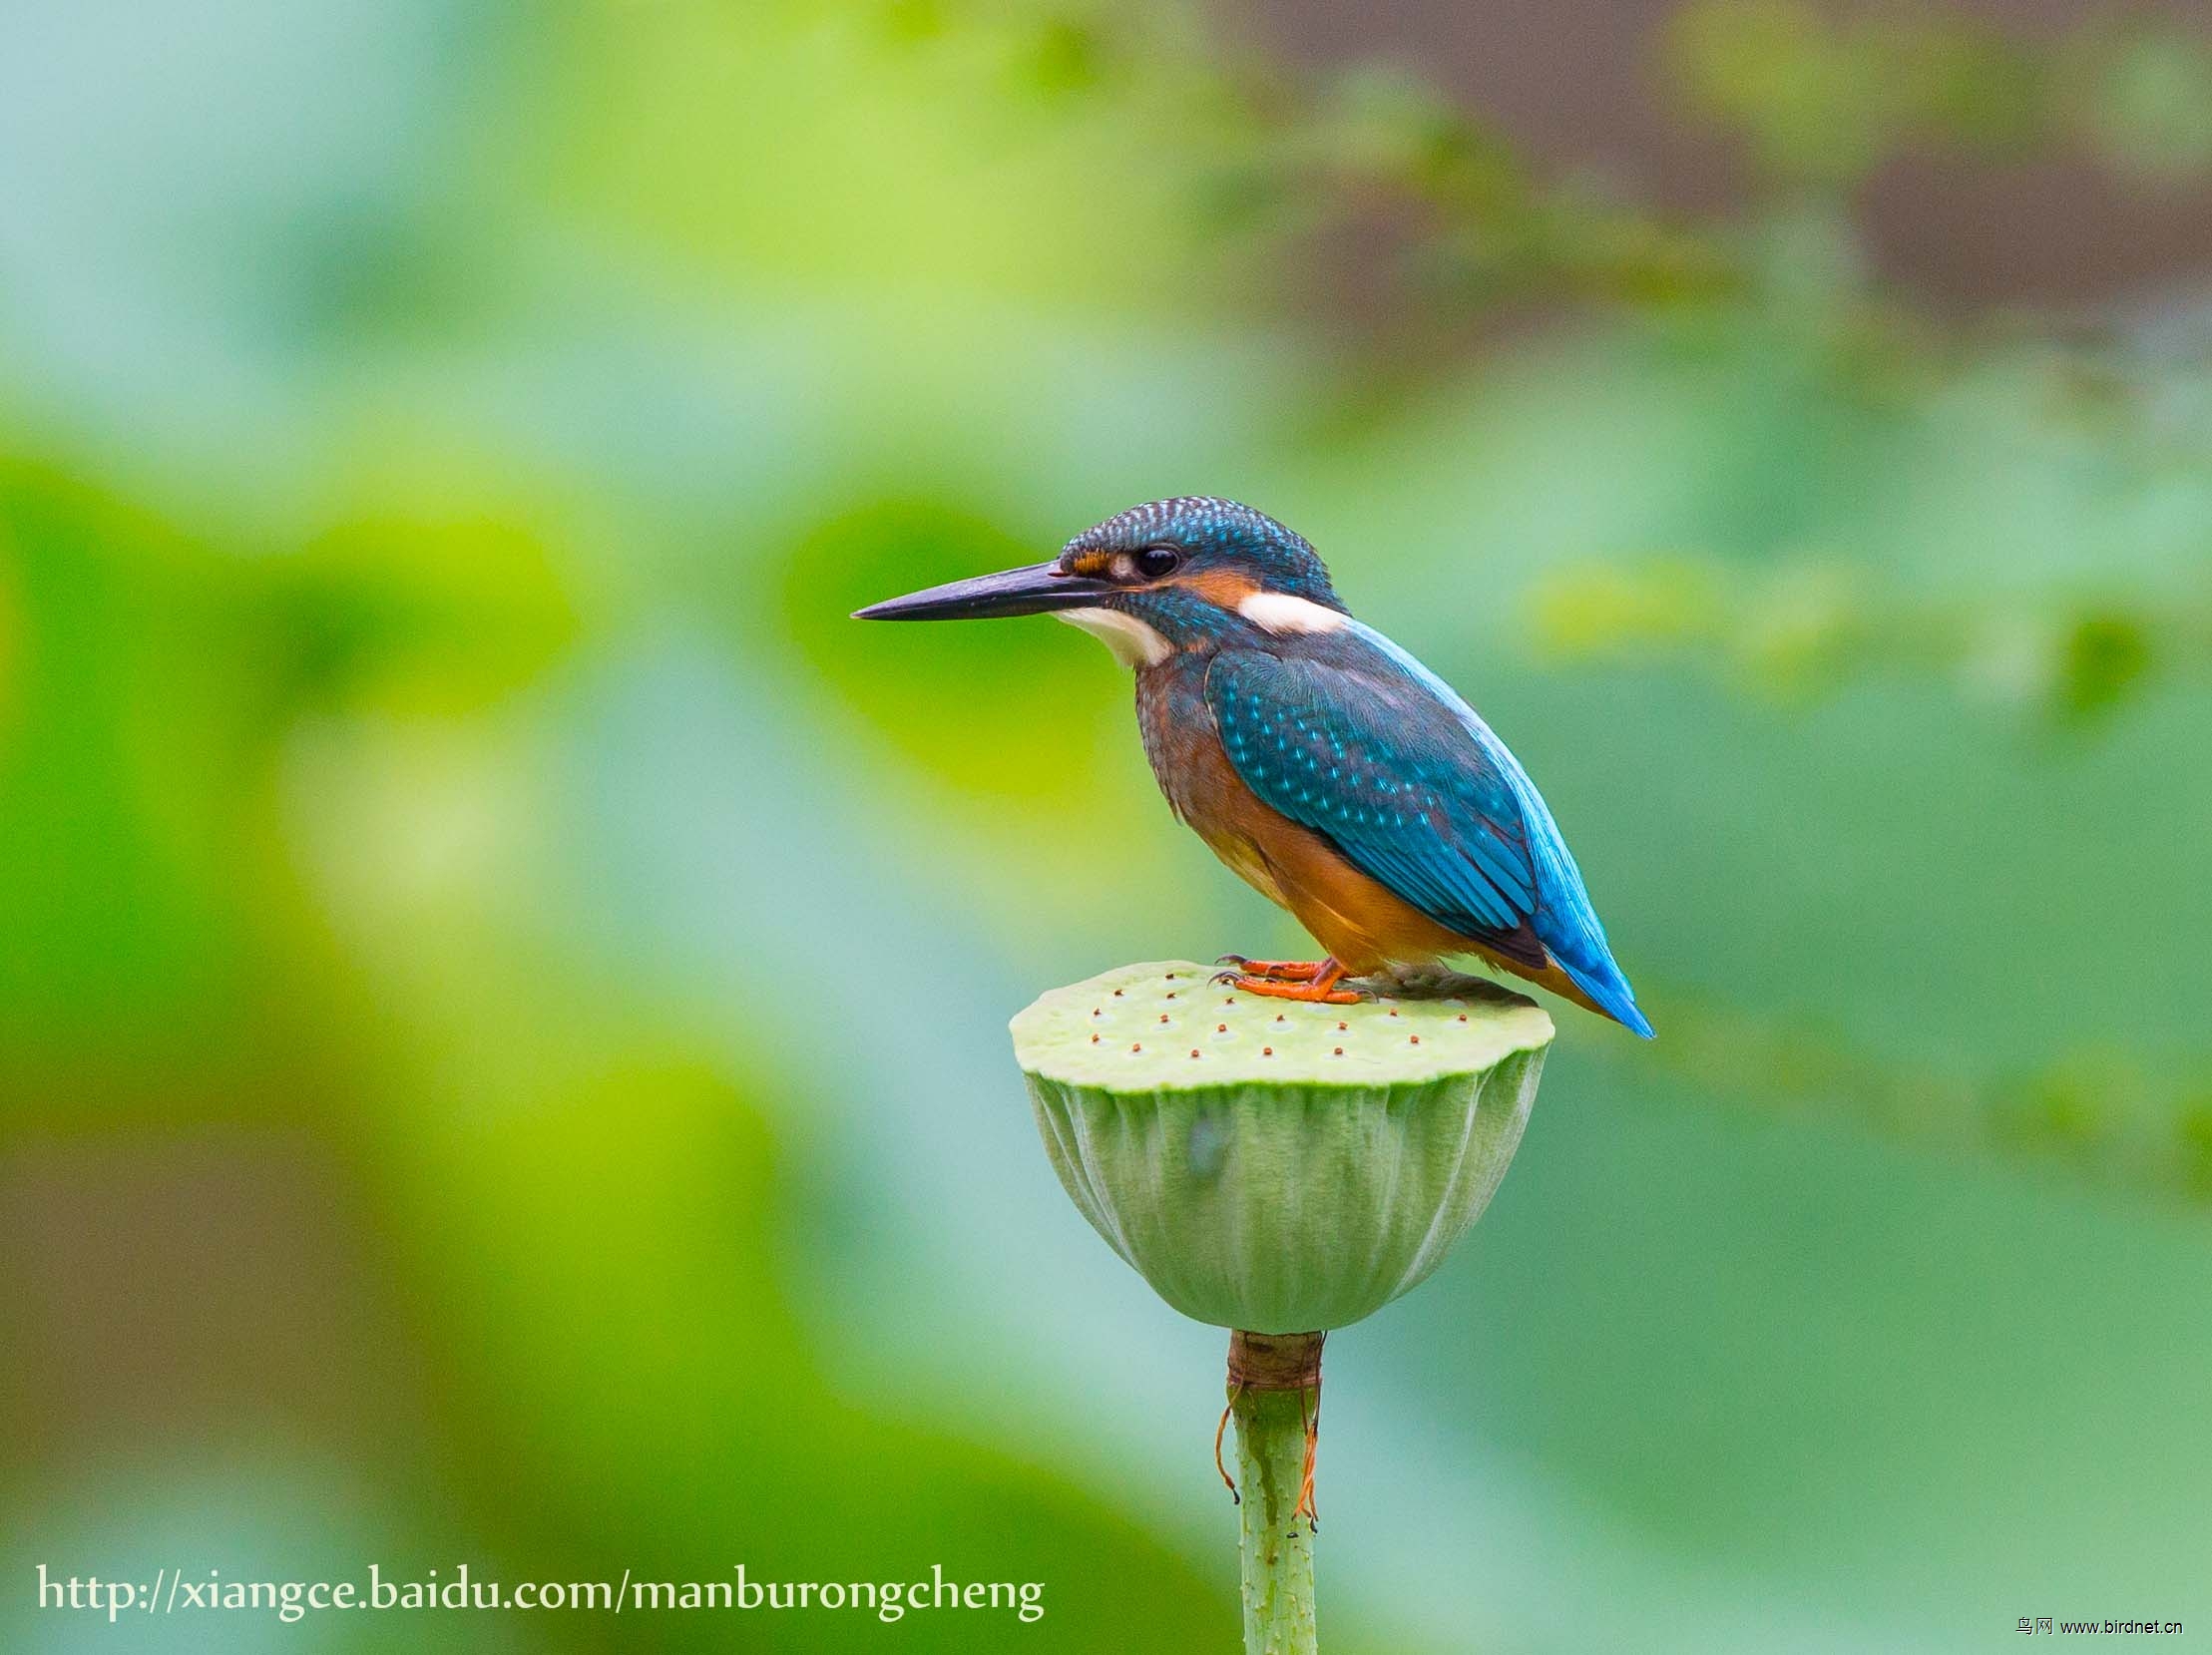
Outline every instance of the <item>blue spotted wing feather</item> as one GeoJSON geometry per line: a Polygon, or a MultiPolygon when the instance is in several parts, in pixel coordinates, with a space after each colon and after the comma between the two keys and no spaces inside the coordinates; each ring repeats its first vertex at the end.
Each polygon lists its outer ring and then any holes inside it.
{"type": "Polygon", "coordinates": [[[1218,656],[1207,677],[1208,700],[1233,769],[1269,807],[1330,837],[1358,866],[1426,913],[1455,930],[1491,933],[1516,932],[1536,907],[1533,871],[1511,789],[1472,752],[1462,732],[1413,685],[1370,682],[1316,661],[1233,649],[1218,656]]]}
{"type": "Polygon", "coordinates": [[[1452,931],[1540,967],[1548,955],[1609,1014],[1639,1034],[1650,1034],[1607,947],[1577,870],[1541,796],[1513,756],[1466,703],[1410,655],[1371,628],[1349,621],[1328,653],[1285,657],[1260,649],[1224,649],[1207,672],[1206,697],[1232,768],[1265,805],[1332,840],[1355,866],[1452,931]]]}

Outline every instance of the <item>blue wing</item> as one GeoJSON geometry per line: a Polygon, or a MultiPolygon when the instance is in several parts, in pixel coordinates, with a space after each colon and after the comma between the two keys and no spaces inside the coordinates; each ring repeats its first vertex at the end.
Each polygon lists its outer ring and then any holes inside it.
{"type": "Polygon", "coordinates": [[[1461,698],[1417,660],[1372,628],[1351,621],[1312,653],[1286,657],[1258,649],[1224,649],[1208,670],[1205,693],[1233,769],[1268,807],[1330,838],[1354,865],[1446,927],[1541,969],[1548,955],[1608,1014],[1641,1035],[1651,1033],[1614,961],[1574,863],[1540,794],[1510,751],[1461,698]]]}

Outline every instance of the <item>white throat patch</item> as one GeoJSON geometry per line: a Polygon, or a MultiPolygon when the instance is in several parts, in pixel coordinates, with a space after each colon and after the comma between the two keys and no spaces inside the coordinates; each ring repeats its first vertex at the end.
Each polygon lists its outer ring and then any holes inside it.
{"type": "Polygon", "coordinates": [[[1102,608],[1082,608],[1055,612],[1056,618],[1091,633],[1101,639],[1117,660],[1131,667],[1157,664],[1173,651],[1166,637],[1142,621],[1118,611],[1102,608]]]}
{"type": "Polygon", "coordinates": [[[1328,632],[1344,626],[1348,620],[1343,614],[1303,598],[1273,592],[1254,592],[1237,604],[1238,613],[1254,624],[1273,634],[1328,632]]]}

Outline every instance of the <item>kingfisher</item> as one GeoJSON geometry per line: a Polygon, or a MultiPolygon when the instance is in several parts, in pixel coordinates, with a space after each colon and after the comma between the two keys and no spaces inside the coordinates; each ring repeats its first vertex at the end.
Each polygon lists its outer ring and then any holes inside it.
{"type": "Polygon", "coordinates": [[[1534,983],[1648,1038],[1653,1034],[1610,950],[1576,864],[1538,789],[1508,747],[1460,695],[1408,651],[1348,613],[1312,545],[1278,521],[1232,500],[1198,495],[1134,505],[1074,537],[1052,561],[927,589],[855,612],[862,621],[935,621],[1049,614],[1095,634],[1132,671],[1144,752],[1171,808],[1237,875],[1294,916],[1327,952],[1319,962],[1222,958],[1223,979],[1247,994],[1326,1004],[1355,1004],[1362,995],[1345,985],[1469,956],[1534,983]]]}

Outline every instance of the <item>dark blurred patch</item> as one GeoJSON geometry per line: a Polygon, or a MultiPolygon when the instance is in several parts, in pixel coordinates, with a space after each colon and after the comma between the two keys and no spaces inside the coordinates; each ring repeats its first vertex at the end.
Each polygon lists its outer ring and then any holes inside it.
{"type": "Polygon", "coordinates": [[[1690,117],[1715,123],[1739,137],[1759,175],[1804,187],[1849,187],[1907,148],[1941,143],[1974,154],[2000,155],[2033,142],[2044,120],[2045,68],[2001,33],[1968,18],[1931,9],[1850,16],[1826,13],[1800,0],[1700,0],[1681,8],[1668,24],[1666,64],[1690,117]]]}
{"type": "Polygon", "coordinates": [[[353,1198],[324,1147],[298,1134],[212,1127],[198,1132],[17,1139],[0,1157],[0,1390],[12,1398],[10,1444],[34,1465],[55,1473],[111,1456],[168,1458],[196,1445],[233,1443],[288,1429],[350,1455],[391,1440],[413,1424],[416,1373],[409,1342],[385,1303],[383,1267],[356,1229],[353,1198]]]}
{"type": "Polygon", "coordinates": [[[1214,10],[1236,32],[1318,70],[1366,63],[1403,67],[1484,116],[1539,175],[1597,179],[1663,212],[1710,216],[1816,185],[1846,193],[1864,229],[1875,269],[1945,307],[2087,304],[2194,277],[2212,252],[2212,41],[2201,6],[2180,0],[2134,7],[2118,21],[2050,0],[1974,0],[1949,7],[1816,6],[1789,0],[1524,0],[1471,8],[1443,0],[1389,0],[1353,10],[1310,0],[1216,0],[1214,10]]]}
{"type": "Polygon", "coordinates": [[[1421,74],[1362,67],[1275,103],[1273,128],[1245,175],[1228,174],[1223,190],[1235,211],[1217,227],[1223,230],[1271,228],[1293,240],[1298,295],[1329,312],[1336,332],[1355,321],[1367,367],[1402,356],[1417,374],[1431,374],[1476,343],[1544,315],[1595,304],[1622,303],[1661,308],[1723,296],[1742,285],[1734,258],[1717,240],[1694,234],[1586,176],[1551,182],[1487,113],[1466,111],[1438,93],[1421,74]]]}

